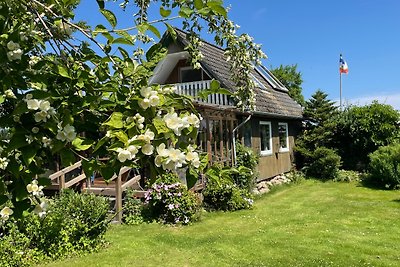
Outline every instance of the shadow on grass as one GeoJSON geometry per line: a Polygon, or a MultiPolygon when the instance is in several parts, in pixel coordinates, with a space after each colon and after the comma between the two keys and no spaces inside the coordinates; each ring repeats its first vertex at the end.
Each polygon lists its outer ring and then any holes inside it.
{"type": "Polygon", "coordinates": [[[392,200],[392,202],[396,202],[400,204],[400,199],[396,199],[392,200]]]}

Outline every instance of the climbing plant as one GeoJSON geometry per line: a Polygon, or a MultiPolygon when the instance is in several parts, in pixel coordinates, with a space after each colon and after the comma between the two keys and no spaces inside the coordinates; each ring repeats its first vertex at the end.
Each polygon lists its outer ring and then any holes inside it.
{"type": "Polygon", "coordinates": [[[13,215],[21,215],[24,210],[41,210],[42,187],[46,185],[45,172],[52,168],[55,161],[66,167],[77,160],[82,160],[83,169],[88,176],[96,170],[105,178],[109,178],[123,166],[149,166],[150,176],[187,166],[188,186],[196,180],[196,169],[203,165],[193,142],[196,137],[200,119],[189,98],[175,94],[172,87],[148,83],[154,68],[166,54],[166,50],[159,44],[161,24],[165,26],[170,35],[175,38],[176,32],[169,22],[176,19],[188,33],[186,49],[189,53],[192,66],[197,67],[202,56],[198,48],[201,43],[199,37],[203,24],[212,33],[217,44],[225,47],[227,58],[231,62],[232,78],[238,87],[235,95],[238,105],[244,108],[253,108],[254,100],[250,70],[265,55],[247,34],[236,35],[237,26],[229,20],[223,2],[218,0],[141,0],[107,1],[97,0],[99,11],[109,23],[92,27],[83,21],[75,21],[75,9],[79,4],[79,0],[3,0],[0,4],[0,201],[2,221],[13,215]],[[118,19],[109,6],[119,4],[124,12],[134,13],[134,23],[131,28],[119,29],[118,19]],[[155,6],[159,11],[159,18],[149,21],[149,6],[155,6]],[[110,158],[105,162],[97,160],[104,157],[110,158]],[[150,47],[145,53],[144,47],[150,47]]]}

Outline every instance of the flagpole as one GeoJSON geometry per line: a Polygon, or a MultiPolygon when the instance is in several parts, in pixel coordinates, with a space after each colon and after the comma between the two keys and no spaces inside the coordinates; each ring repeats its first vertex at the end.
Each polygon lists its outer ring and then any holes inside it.
{"type": "Polygon", "coordinates": [[[342,74],[339,70],[340,76],[340,111],[342,111],[342,77],[341,79],[342,75],[342,74]]]}

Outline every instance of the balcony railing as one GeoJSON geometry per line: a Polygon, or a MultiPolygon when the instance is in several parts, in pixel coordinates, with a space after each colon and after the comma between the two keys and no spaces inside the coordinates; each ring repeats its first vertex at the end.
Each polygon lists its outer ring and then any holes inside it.
{"type": "Polygon", "coordinates": [[[174,84],[175,90],[177,94],[185,95],[193,97],[194,100],[199,102],[202,103],[206,103],[210,104],[231,106],[234,104],[233,103],[231,99],[229,99],[227,95],[219,94],[210,94],[207,99],[203,99],[199,97],[198,96],[199,92],[206,89],[210,89],[211,80],[207,80],[205,81],[199,81],[182,83],[174,84]]]}

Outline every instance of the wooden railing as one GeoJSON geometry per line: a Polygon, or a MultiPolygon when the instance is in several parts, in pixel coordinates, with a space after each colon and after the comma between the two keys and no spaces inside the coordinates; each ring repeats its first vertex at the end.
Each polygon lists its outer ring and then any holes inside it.
{"type": "MultiPolygon", "coordinates": [[[[60,190],[64,189],[69,188],[85,180],[84,184],[82,191],[87,192],[93,193],[97,195],[110,196],[115,197],[115,201],[116,219],[118,222],[122,222],[122,197],[123,193],[127,188],[132,187],[139,184],[141,177],[139,174],[129,179],[129,173],[132,169],[128,167],[124,167],[120,169],[118,175],[114,174],[114,175],[107,183],[115,182],[114,187],[104,186],[101,187],[97,186],[92,186],[92,182],[91,177],[87,177],[81,167],[82,165],[80,160],[72,165],[65,168],[50,175],[49,178],[53,184],[46,189],[60,190]],[[74,171],[77,176],[72,177],[68,180],[66,179],[66,175],[69,174],[71,175],[74,171]]],[[[145,191],[139,190],[135,193],[141,198],[145,191]]]]}
{"type": "Polygon", "coordinates": [[[199,97],[198,96],[199,92],[206,89],[210,89],[211,80],[207,80],[205,81],[199,81],[182,83],[174,84],[175,90],[177,94],[185,95],[193,97],[195,101],[197,101],[201,103],[206,103],[211,104],[231,106],[233,105],[232,101],[229,99],[227,95],[219,94],[210,94],[206,100],[199,97]]]}

